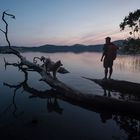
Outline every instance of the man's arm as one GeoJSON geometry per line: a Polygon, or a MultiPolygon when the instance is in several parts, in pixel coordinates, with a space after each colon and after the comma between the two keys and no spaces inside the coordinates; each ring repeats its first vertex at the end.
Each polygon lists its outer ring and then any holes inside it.
{"type": "Polygon", "coordinates": [[[104,44],[102,56],[101,58],[101,62],[105,56],[105,53],[107,49],[107,48],[104,44]]]}
{"type": "Polygon", "coordinates": [[[105,55],[104,51],[101,58],[101,62],[102,61],[105,55]]]}

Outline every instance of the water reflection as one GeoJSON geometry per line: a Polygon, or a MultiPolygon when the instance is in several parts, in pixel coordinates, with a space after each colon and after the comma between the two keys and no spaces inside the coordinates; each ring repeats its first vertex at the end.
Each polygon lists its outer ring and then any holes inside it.
{"type": "Polygon", "coordinates": [[[55,112],[60,113],[58,114],[62,114],[63,110],[63,108],[61,108],[58,102],[58,100],[55,96],[54,98],[50,97],[47,99],[47,108],[49,113],[54,111],[55,112]]]}
{"type": "Polygon", "coordinates": [[[16,119],[18,116],[16,113],[18,109],[16,103],[15,102],[15,98],[16,92],[14,90],[13,98],[12,99],[12,103],[4,110],[2,114],[4,113],[4,114],[10,111],[10,108],[11,110],[13,106],[13,115],[16,119]]]}
{"type": "Polygon", "coordinates": [[[134,72],[139,72],[140,70],[140,56],[139,55],[133,56],[120,55],[116,60],[115,63],[114,67],[116,70],[125,71],[123,70],[127,71],[134,72]]]}
{"type": "MultiPolygon", "coordinates": [[[[2,54],[0,57],[0,78],[1,76],[0,82],[6,81],[8,83],[12,83],[14,85],[6,84],[10,87],[15,90],[14,91],[11,98],[11,94],[10,89],[5,86],[1,86],[1,100],[0,104],[3,111],[0,117],[5,118],[1,122],[3,126],[7,129],[7,125],[6,125],[8,121],[10,127],[16,123],[21,119],[20,125],[24,128],[18,127],[11,129],[14,134],[17,135],[17,130],[21,129],[24,133],[27,128],[28,127],[24,127],[24,123],[31,122],[39,123],[42,118],[44,119],[42,132],[46,135],[46,130],[54,136],[54,129],[56,134],[57,139],[62,138],[65,132],[66,137],[64,138],[67,139],[67,134],[71,135],[71,139],[85,138],[90,139],[115,139],[140,139],[139,131],[140,117],[138,116],[125,115],[118,112],[113,112],[102,110],[100,108],[85,106],[79,103],[78,104],[74,102],[63,97],[63,93],[59,93],[59,92],[53,89],[49,89],[47,85],[43,85],[43,83],[36,82],[40,77],[34,73],[29,73],[30,79],[28,79],[28,76],[24,75],[24,81],[14,86],[15,83],[23,78],[23,74],[16,69],[11,67],[4,73],[3,56],[2,54]],[[117,134],[114,136],[115,131],[112,132],[112,130],[117,130],[117,134]],[[78,138],[72,136],[80,134],[78,138]],[[22,91],[20,90],[24,90],[23,94],[18,94],[22,91]],[[85,135],[90,137],[83,138],[85,135]],[[44,113],[49,112],[49,115],[44,113]],[[35,116],[39,116],[40,115],[39,119],[35,116]],[[43,91],[38,89],[45,89],[43,91]],[[101,134],[97,135],[99,131],[101,134]],[[9,105],[6,106],[7,102],[9,105]],[[8,102],[10,98],[10,103],[8,102]],[[44,109],[42,112],[42,108],[44,109]],[[9,116],[12,115],[13,117],[9,116]]],[[[60,59],[68,69],[71,73],[67,75],[62,77],[58,75],[63,81],[72,87],[76,87],[81,91],[93,93],[102,95],[102,96],[118,98],[125,100],[139,100],[140,98],[138,95],[128,94],[127,92],[123,93],[117,92],[113,90],[104,88],[103,89],[89,81],[81,79],[81,76],[84,76],[96,78],[103,78],[103,68],[100,62],[101,53],[85,53],[81,54],[63,53],[50,54],[42,53],[26,53],[22,55],[25,55],[30,61],[35,56],[50,56],[54,61],[60,59]]],[[[140,70],[140,56],[118,56],[114,64],[114,71],[113,76],[116,76],[116,79],[127,80],[140,82],[139,74],[140,70]]],[[[16,58],[10,55],[4,56],[12,62],[18,61],[16,58]]],[[[28,129],[33,130],[32,136],[35,134],[34,130],[32,127],[28,129]]],[[[37,133],[41,132],[39,130],[37,133]]],[[[0,128],[3,130],[3,127],[0,128]]],[[[32,134],[28,134],[28,136],[32,134]]]]}
{"type": "MultiPolygon", "coordinates": [[[[139,118],[130,117],[123,115],[115,115],[109,112],[102,112],[104,113],[100,113],[101,120],[104,124],[105,122],[106,124],[107,120],[113,119],[120,128],[121,129],[125,130],[126,134],[128,135],[127,139],[130,140],[139,140],[140,138],[140,118],[138,117],[139,118]]],[[[114,97],[114,99],[117,95],[117,98],[125,100],[135,100],[140,101],[140,95],[134,95],[123,92],[124,93],[119,92],[117,93],[111,90],[112,89],[105,88],[103,85],[102,89],[103,87],[104,92],[103,96],[110,97],[114,97]],[[116,94],[113,94],[114,93],[116,94]]],[[[116,139],[114,136],[113,139],[116,139]]]]}
{"type": "Polygon", "coordinates": [[[104,93],[103,97],[104,96],[109,97],[113,96],[111,94],[111,91],[104,88],[103,87],[104,93]]]}
{"type": "Polygon", "coordinates": [[[130,118],[126,116],[116,116],[116,115],[112,117],[113,119],[120,128],[120,129],[124,129],[128,136],[128,138],[126,139],[131,140],[139,140],[140,138],[140,120],[135,120],[137,119],[130,118]]]}
{"type": "Polygon", "coordinates": [[[60,114],[62,114],[63,110],[64,109],[60,107],[57,100],[56,93],[53,89],[45,91],[40,91],[36,89],[29,86],[27,82],[28,80],[28,73],[24,70],[23,70],[25,78],[25,80],[16,85],[12,85],[7,83],[4,83],[4,85],[10,88],[14,88],[14,92],[12,100],[12,104],[10,104],[10,106],[5,110],[8,111],[9,107],[10,109],[12,105],[14,106],[14,110],[13,113],[14,117],[17,117],[16,113],[17,111],[17,106],[15,100],[16,91],[21,88],[23,88],[23,90],[28,92],[29,93],[33,95],[29,96],[30,99],[38,97],[40,98],[44,98],[42,99],[46,98],[47,102],[47,106],[48,112],[52,112],[54,111],[60,114]]]}
{"type": "Polygon", "coordinates": [[[140,101],[140,96],[139,92],[140,88],[140,84],[136,83],[134,83],[126,81],[122,81],[110,79],[108,80],[96,79],[92,79],[84,77],[82,77],[93,82],[100,86],[103,90],[104,92],[103,96],[108,97],[110,97],[123,100],[127,100],[132,101],[130,100],[140,101]]]}
{"type": "Polygon", "coordinates": [[[136,95],[130,94],[126,92],[120,93],[122,92],[111,91],[113,90],[103,88],[104,92],[103,96],[108,97],[110,97],[123,100],[128,101],[132,100],[135,101],[140,101],[140,95],[136,95]]]}
{"type": "MultiPolygon", "coordinates": [[[[42,91],[40,91],[34,88],[29,86],[27,82],[28,82],[28,73],[25,71],[23,71],[25,76],[25,80],[16,85],[13,85],[5,83],[3,84],[6,86],[14,89],[14,91],[12,103],[14,106],[13,116],[16,117],[18,116],[16,115],[15,115],[17,111],[17,106],[15,100],[16,91],[21,88],[31,94],[28,98],[33,99],[37,97],[39,98],[46,99],[47,103],[47,109],[49,113],[53,112],[54,111],[59,114],[62,114],[64,108],[60,107],[58,99],[60,99],[66,101],[70,103],[87,109],[98,113],[102,122],[103,123],[107,123],[108,120],[112,120],[116,122],[116,123],[120,128],[121,129],[125,130],[125,131],[128,136],[128,140],[134,139],[137,140],[140,138],[140,118],[136,116],[136,117],[133,116],[119,115],[119,112],[113,112],[102,110],[99,109],[95,107],[96,108],[87,107],[86,105],[86,107],[79,103],[74,103],[76,102],[65,98],[63,95],[63,93],[59,93],[59,91],[53,89],[42,91]]],[[[112,91],[107,89],[104,87],[103,86],[104,94],[103,96],[109,97],[112,97],[112,91]]],[[[39,123],[37,120],[32,120],[33,125],[34,124],[39,123]]],[[[112,136],[112,139],[115,139],[119,137],[112,136]]],[[[124,94],[123,99],[125,98],[125,95],[124,94]]]]}

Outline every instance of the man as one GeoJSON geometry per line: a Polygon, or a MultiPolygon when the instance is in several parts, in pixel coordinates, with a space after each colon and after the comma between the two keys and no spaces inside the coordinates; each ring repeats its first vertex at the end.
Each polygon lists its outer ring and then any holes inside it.
{"type": "Polygon", "coordinates": [[[113,65],[113,61],[116,59],[117,51],[117,46],[112,43],[111,42],[111,38],[110,37],[106,37],[105,39],[106,41],[105,45],[104,43],[102,58],[101,56],[101,61],[103,61],[103,65],[105,69],[105,75],[104,79],[107,79],[108,74],[108,68],[109,70],[109,77],[108,78],[111,79],[112,71],[113,73],[113,67],[112,69],[113,65]]]}

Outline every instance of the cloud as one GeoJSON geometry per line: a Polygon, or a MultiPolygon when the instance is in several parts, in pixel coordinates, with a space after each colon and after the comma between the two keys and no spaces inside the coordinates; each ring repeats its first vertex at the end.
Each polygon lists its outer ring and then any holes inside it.
{"type": "Polygon", "coordinates": [[[120,32],[119,30],[111,30],[113,31],[108,31],[100,32],[102,31],[98,32],[99,33],[93,31],[93,32],[86,33],[82,34],[78,34],[73,36],[59,37],[48,38],[40,39],[33,43],[37,44],[41,43],[45,44],[49,44],[64,45],[82,44],[88,45],[95,44],[100,44],[104,43],[105,37],[110,36],[112,39],[112,41],[121,39],[125,39],[127,35],[126,34],[128,33],[124,32],[120,32]]]}

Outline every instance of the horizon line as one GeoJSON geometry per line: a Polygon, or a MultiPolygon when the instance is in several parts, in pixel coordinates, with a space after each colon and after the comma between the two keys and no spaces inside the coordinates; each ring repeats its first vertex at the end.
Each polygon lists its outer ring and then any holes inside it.
{"type": "MultiPolygon", "coordinates": [[[[61,43],[61,45],[57,44],[46,43],[46,44],[39,45],[35,46],[36,45],[32,46],[30,46],[24,45],[26,46],[22,45],[23,46],[16,45],[12,45],[10,46],[17,47],[38,47],[47,45],[58,46],[68,46],[81,45],[85,46],[96,45],[102,45],[105,43],[93,44],[88,44],[80,43],[70,44],[72,45],[68,44],[63,45],[65,44],[62,45],[61,43]]],[[[125,39],[119,39],[117,40],[111,41],[113,42],[123,40],[125,39]]],[[[0,47],[8,47],[8,45],[0,45],[0,47]]]]}

